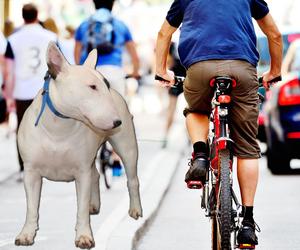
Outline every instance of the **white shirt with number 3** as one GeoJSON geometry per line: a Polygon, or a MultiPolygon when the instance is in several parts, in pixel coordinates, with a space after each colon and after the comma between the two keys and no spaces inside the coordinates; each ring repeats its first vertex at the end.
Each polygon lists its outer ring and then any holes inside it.
{"type": "Polygon", "coordinates": [[[44,82],[43,78],[47,70],[46,57],[46,52],[49,42],[52,41],[56,42],[58,37],[54,33],[44,29],[43,27],[38,24],[26,24],[19,30],[11,35],[8,39],[12,49],[14,55],[15,69],[15,84],[14,91],[13,95],[15,99],[22,100],[28,100],[33,99],[38,92],[42,87],[44,82]]]}

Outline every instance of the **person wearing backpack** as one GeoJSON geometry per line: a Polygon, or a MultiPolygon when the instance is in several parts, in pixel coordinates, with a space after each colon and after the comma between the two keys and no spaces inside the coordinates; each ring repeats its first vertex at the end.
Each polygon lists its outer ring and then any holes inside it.
{"type": "Polygon", "coordinates": [[[93,0],[96,8],[96,12],[84,21],[81,24],[76,31],[75,36],[75,41],[76,39],[74,54],[76,64],[82,64],[85,60],[88,54],[92,49],[96,48],[98,52],[97,70],[105,76],[109,82],[112,88],[116,89],[124,98],[125,94],[125,74],[122,68],[122,56],[125,48],[127,49],[133,66],[133,71],[130,75],[136,78],[139,78],[139,60],[133,39],[128,27],[124,23],[113,16],[111,12],[114,4],[114,0],[93,0]]]}

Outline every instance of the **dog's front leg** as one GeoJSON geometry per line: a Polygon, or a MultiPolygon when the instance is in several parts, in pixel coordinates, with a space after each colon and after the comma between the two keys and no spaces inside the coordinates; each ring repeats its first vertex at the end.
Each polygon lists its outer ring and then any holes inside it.
{"type": "Polygon", "coordinates": [[[24,183],[26,195],[27,206],[26,221],[20,234],[16,237],[15,242],[16,245],[31,245],[34,243],[34,239],[36,234],[36,230],[38,230],[38,211],[39,207],[41,190],[42,182],[42,178],[39,174],[32,170],[27,170],[25,165],[24,179],[24,183]]]}
{"type": "Polygon", "coordinates": [[[100,189],[99,182],[100,176],[98,171],[95,165],[95,163],[94,161],[92,168],[92,176],[91,189],[90,208],[89,207],[90,214],[98,214],[100,210],[100,189]]]}
{"type": "Polygon", "coordinates": [[[113,135],[109,139],[109,141],[118,155],[120,156],[124,164],[127,177],[127,184],[129,193],[130,203],[129,214],[132,218],[137,219],[142,216],[142,210],[140,198],[139,187],[139,182],[137,174],[137,170],[138,150],[135,132],[133,122],[130,114],[128,113],[126,117],[122,117],[122,127],[121,131],[113,135]]]}
{"type": "Polygon", "coordinates": [[[94,247],[95,243],[93,237],[90,224],[90,220],[89,209],[91,193],[91,185],[92,179],[91,170],[90,167],[87,171],[83,171],[75,178],[77,197],[77,213],[76,234],[75,243],[76,247],[79,247],[84,249],[89,248],[87,249],[94,247]]]}

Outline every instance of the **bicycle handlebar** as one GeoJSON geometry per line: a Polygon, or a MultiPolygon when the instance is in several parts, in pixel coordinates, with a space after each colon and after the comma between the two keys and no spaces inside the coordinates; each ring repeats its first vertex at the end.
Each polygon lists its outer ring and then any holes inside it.
{"type": "MultiPolygon", "coordinates": [[[[271,85],[282,80],[282,76],[280,76],[282,75],[278,76],[267,82],[271,85]]],[[[263,87],[263,77],[261,77],[263,76],[259,77],[258,82],[259,80],[259,88],[263,87]]],[[[265,96],[260,93],[258,93],[259,99],[262,101],[260,102],[264,102],[265,98],[265,96]]]]}
{"type": "MultiPolygon", "coordinates": [[[[270,84],[278,82],[282,80],[282,76],[280,76],[282,75],[278,76],[267,82],[270,84]]],[[[263,85],[263,77],[259,77],[258,82],[259,80],[259,87],[262,87],[263,85]]]]}
{"type": "MultiPolygon", "coordinates": [[[[179,76],[174,76],[175,84],[170,87],[173,88],[183,88],[183,83],[185,79],[185,77],[179,76]]],[[[170,83],[170,81],[165,79],[158,75],[155,75],[155,80],[161,81],[165,82],[170,83]]]]}
{"type": "MultiPolygon", "coordinates": [[[[175,83],[171,88],[182,89],[183,89],[183,83],[185,79],[185,77],[175,76],[174,75],[175,83]]],[[[270,84],[275,83],[282,80],[282,76],[279,76],[267,82],[270,84]]],[[[158,75],[155,75],[155,80],[162,81],[169,83],[170,81],[165,79],[158,75]]],[[[263,77],[259,77],[259,87],[263,87],[263,77]]],[[[262,102],[266,99],[265,98],[262,94],[258,93],[259,98],[262,102]]]]}

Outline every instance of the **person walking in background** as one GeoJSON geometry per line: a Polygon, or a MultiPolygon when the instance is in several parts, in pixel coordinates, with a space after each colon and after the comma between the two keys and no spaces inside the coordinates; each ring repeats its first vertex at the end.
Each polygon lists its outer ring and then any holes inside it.
{"type": "Polygon", "coordinates": [[[74,36],[75,34],[75,30],[71,25],[67,25],[65,28],[67,34],[59,39],[59,45],[62,52],[63,53],[70,64],[75,64],[74,52],[75,46],[75,40],[74,36]]]}
{"type": "MultiPolygon", "coordinates": [[[[6,70],[5,79],[5,85],[4,90],[9,112],[15,103],[18,123],[17,124],[17,130],[22,119],[24,113],[38,92],[42,87],[44,82],[43,78],[47,70],[46,59],[46,52],[49,41],[57,41],[57,37],[54,33],[44,29],[38,22],[38,10],[36,6],[32,4],[25,4],[22,9],[22,14],[24,21],[24,25],[10,36],[9,35],[5,53],[6,70]]],[[[18,150],[21,177],[24,169],[22,160],[18,150]]]]}
{"type": "Polygon", "coordinates": [[[4,72],[4,55],[7,44],[7,42],[4,36],[0,30],[0,123],[2,123],[6,118],[6,104],[2,91],[3,82],[4,72]]]}
{"type": "Polygon", "coordinates": [[[103,74],[107,78],[110,83],[112,88],[116,89],[124,98],[125,95],[125,74],[122,68],[122,57],[125,46],[130,56],[133,66],[132,77],[139,78],[139,60],[134,42],[131,34],[128,28],[124,23],[113,16],[111,12],[114,4],[114,0],[94,0],[96,12],[79,26],[75,33],[75,62],[78,64],[82,64],[85,60],[88,54],[92,49],[97,48],[98,54],[97,70],[103,74]]]}
{"type": "Polygon", "coordinates": [[[2,32],[0,30],[0,86],[2,86],[3,81],[4,65],[4,54],[6,49],[7,43],[7,41],[4,36],[2,32]]]}
{"type": "MultiPolygon", "coordinates": [[[[173,88],[169,88],[168,92],[169,96],[169,103],[167,113],[167,118],[165,130],[165,136],[163,142],[162,148],[166,148],[167,146],[168,133],[173,123],[175,113],[177,104],[178,97],[182,92],[183,94],[183,89],[173,88]]],[[[176,44],[175,42],[171,42],[169,52],[167,63],[170,70],[173,71],[176,76],[186,77],[186,71],[184,67],[182,65],[180,61],[178,53],[176,44]]]]}
{"type": "Polygon", "coordinates": [[[282,68],[282,74],[285,75],[289,73],[290,72],[299,72],[300,70],[300,39],[295,39],[290,45],[287,52],[285,57],[283,61],[282,68]]]}
{"type": "Polygon", "coordinates": [[[15,30],[15,27],[13,22],[9,20],[5,20],[4,24],[3,33],[6,38],[10,36],[15,30]]]}
{"type": "Polygon", "coordinates": [[[54,33],[58,36],[58,43],[57,41],[58,46],[65,57],[70,64],[75,64],[74,53],[75,44],[74,35],[74,29],[70,26],[65,27],[67,32],[68,32],[68,36],[65,38],[61,36],[60,35],[60,31],[54,19],[50,17],[49,17],[44,21],[42,22],[42,26],[46,29],[53,32],[54,33]]]}

